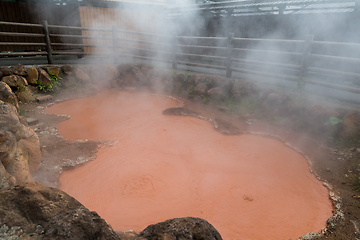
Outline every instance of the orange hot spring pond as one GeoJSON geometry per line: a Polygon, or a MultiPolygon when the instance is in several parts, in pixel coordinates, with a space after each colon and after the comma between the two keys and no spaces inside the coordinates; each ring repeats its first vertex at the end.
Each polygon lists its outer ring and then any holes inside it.
{"type": "Polygon", "coordinates": [[[209,122],[191,117],[162,115],[162,111],[178,104],[173,100],[163,96],[140,94],[125,92],[111,92],[92,97],[71,100],[56,104],[46,109],[47,113],[71,115],[71,119],[63,122],[58,126],[58,130],[63,137],[70,140],[110,140],[114,145],[100,148],[96,159],[74,169],[66,171],[60,176],[61,185],[58,187],[74,197],[91,210],[95,211],[110,223],[115,230],[143,230],[148,225],[174,218],[191,216],[206,219],[217,229],[225,240],[282,240],[295,239],[309,232],[317,232],[324,228],[327,220],[332,214],[332,208],[327,189],[309,171],[309,167],[305,158],[279,141],[261,136],[247,134],[235,136],[227,136],[215,131],[209,122]]]}

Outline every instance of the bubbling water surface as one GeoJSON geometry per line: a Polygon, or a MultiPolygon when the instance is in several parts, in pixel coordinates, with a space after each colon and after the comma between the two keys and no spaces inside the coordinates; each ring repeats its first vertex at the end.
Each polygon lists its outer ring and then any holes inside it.
{"type": "Polygon", "coordinates": [[[304,157],[281,142],[270,138],[247,134],[236,136],[225,136],[214,130],[210,123],[193,117],[161,115],[164,109],[177,106],[175,101],[162,96],[124,92],[111,92],[92,97],[71,100],[56,104],[46,109],[47,113],[71,115],[71,119],[60,124],[57,128],[63,137],[70,140],[88,139],[112,141],[114,145],[100,149],[95,160],[74,169],[66,171],[60,177],[61,184],[59,188],[74,197],[91,210],[95,211],[110,223],[115,230],[143,230],[146,226],[172,218],[192,216],[206,219],[217,229],[225,240],[282,240],[295,239],[309,232],[317,232],[325,227],[325,222],[332,214],[332,208],[327,189],[309,171],[308,163],[304,157]]]}

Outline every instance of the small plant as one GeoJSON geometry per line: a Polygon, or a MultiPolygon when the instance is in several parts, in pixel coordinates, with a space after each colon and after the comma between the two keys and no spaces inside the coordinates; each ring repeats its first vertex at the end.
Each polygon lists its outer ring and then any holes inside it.
{"type": "Polygon", "coordinates": [[[206,104],[210,102],[210,100],[208,96],[206,95],[201,95],[202,100],[204,104],[206,104]]]}
{"type": "Polygon", "coordinates": [[[336,125],[343,122],[344,121],[335,117],[330,117],[329,120],[323,125],[330,125],[328,124],[335,125],[336,125]]]}
{"type": "Polygon", "coordinates": [[[25,86],[21,84],[21,85],[17,87],[17,91],[20,92],[22,92],[26,90],[26,87],[25,86]]]}
{"type": "Polygon", "coordinates": [[[23,109],[19,109],[19,115],[21,116],[25,115],[25,110],[23,109]]]}
{"type": "Polygon", "coordinates": [[[60,81],[62,78],[57,75],[56,75],[51,72],[49,73],[50,79],[51,79],[49,83],[46,84],[46,86],[41,82],[38,80],[36,83],[37,87],[41,90],[39,91],[45,92],[49,91],[51,92],[55,91],[56,86],[60,86],[60,81]]]}
{"type": "Polygon", "coordinates": [[[189,88],[188,96],[191,100],[194,96],[195,85],[193,83],[189,88]]]}
{"type": "Polygon", "coordinates": [[[356,175],[353,175],[352,177],[352,181],[353,189],[358,192],[360,192],[360,177],[356,175]]]}
{"type": "Polygon", "coordinates": [[[305,86],[306,82],[306,78],[302,77],[301,77],[298,82],[298,87],[299,89],[303,89],[305,86]]]}

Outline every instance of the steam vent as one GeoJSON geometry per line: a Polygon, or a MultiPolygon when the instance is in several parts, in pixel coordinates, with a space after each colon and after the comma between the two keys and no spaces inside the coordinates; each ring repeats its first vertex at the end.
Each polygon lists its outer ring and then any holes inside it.
{"type": "Polygon", "coordinates": [[[94,0],[88,1],[70,0],[0,1],[0,240],[24,239],[39,240],[287,240],[360,240],[360,17],[360,2],[356,0],[171,0],[94,0]]]}

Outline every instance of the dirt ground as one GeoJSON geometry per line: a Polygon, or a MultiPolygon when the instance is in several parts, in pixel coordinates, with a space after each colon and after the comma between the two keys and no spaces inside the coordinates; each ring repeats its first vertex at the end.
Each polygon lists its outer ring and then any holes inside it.
{"type": "MultiPolygon", "coordinates": [[[[303,154],[308,158],[310,165],[310,169],[318,178],[327,182],[331,190],[333,199],[336,199],[338,195],[341,199],[334,203],[334,210],[339,207],[344,216],[336,221],[334,226],[329,225],[327,230],[323,236],[313,239],[356,240],[360,239],[360,192],[355,191],[353,185],[353,180],[351,176],[358,166],[360,157],[360,146],[349,146],[342,148],[334,148],[335,145],[324,143],[320,140],[300,132],[295,132],[290,128],[285,129],[274,126],[261,119],[226,114],[215,107],[200,105],[190,102],[186,102],[186,107],[194,111],[199,112],[204,116],[210,118],[220,118],[228,121],[238,127],[243,131],[258,134],[270,136],[279,139],[303,154]]],[[[60,116],[43,113],[44,108],[58,101],[62,101],[73,98],[91,96],[95,92],[84,90],[80,91],[73,91],[65,90],[59,93],[53,94],[53,100],[42,103],[20,103],[20,109],[22,109],[22,115],[30,121],[29,127],[33,128],[39,136],[41,144],[42,159],[42,163],[39,170],[33,174],[33,179],[49,186],[56,187],[58,183],[58,177],[63,170],[85,162],[94,158],[98,148],[105,143],[93,141],[69,141],[64,139],[57,133],[56,128],[59,123],[69,118],[69,116],[60,116]]],[[[128,234],[120,233],[125,239],[131,239],[136,235],[133,231],[128,234]]]]}

